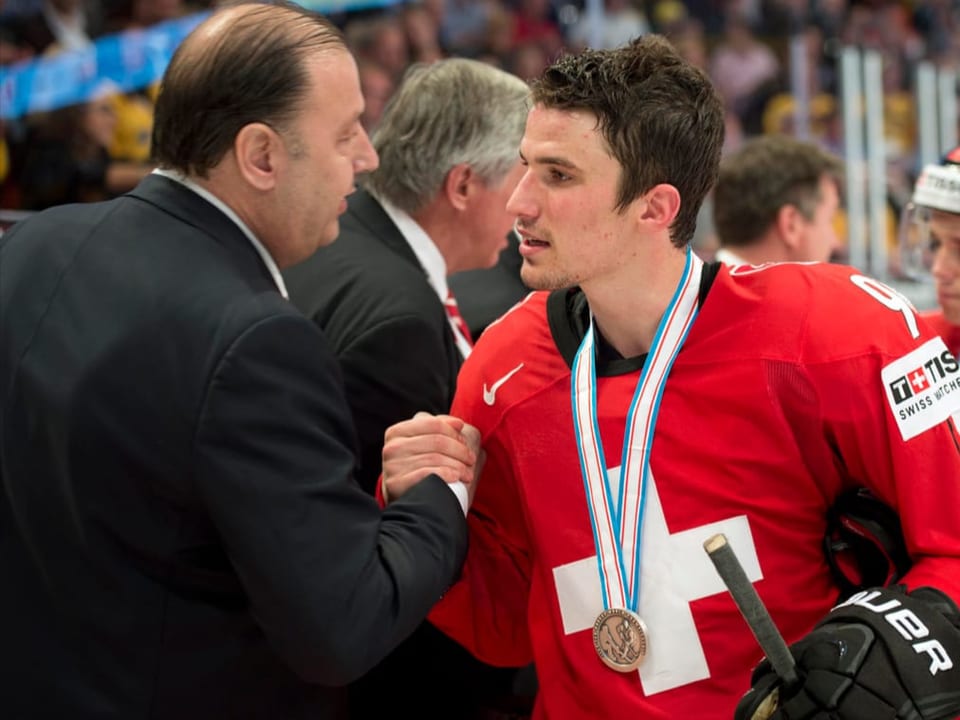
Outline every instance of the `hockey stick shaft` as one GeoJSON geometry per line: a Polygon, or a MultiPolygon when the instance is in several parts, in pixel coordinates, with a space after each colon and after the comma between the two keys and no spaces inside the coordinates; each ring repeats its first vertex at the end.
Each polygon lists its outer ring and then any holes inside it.
{"type": "Polygon", "coordinates": [[[746,574],[735,553],[723,534],[717,534],[708,539],[704,544],[704,548],[747,623],[775,673],[780,677],[786,687],[790,687],[799,681],[794,658],[766,608],[746,574]]]}

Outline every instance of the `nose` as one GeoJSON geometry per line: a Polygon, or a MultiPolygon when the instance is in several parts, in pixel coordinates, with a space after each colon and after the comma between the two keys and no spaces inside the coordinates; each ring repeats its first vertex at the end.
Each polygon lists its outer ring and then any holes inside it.
{"type": "Polygon", "coordinates": [[[368,135],[365,130],[361,129],[358,139],[358,146],[356,156],[354,162],[354,169],[355,173],[367,172],[375,170],[379,164],[379,157],[368,135]]]}
{"type": "Polygon", "coordinates": [[[960,263],[955,259],[950,257],[949,249],[945,243],[941,243],[939,247],[934,251],[931,272],[934,277],[941,281],[947,281],[960,274],[960,263]]]}
{"type": "Polygon", "coordinates": [[[531,186],[532,182],[532,176],[529,168],[520,179],[508,200],[506,205],[506,209],[508,213],[517,217],[517,222],[521,219],[528,219],[535,218],[537,214],[536,205],[534,200],[531,186]]]}

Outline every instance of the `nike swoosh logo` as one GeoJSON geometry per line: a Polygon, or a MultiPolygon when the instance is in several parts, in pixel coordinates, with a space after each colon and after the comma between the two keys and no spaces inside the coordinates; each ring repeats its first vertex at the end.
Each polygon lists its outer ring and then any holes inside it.
{"type": "Polygon", "coordinates": [[[492,406],[495,404],[496,394],[499,388],[524,366],[524,362],[520,364],[491,385],[489,389],[485,382],[483,385],[483,400],[488,406],[492,406]]]}

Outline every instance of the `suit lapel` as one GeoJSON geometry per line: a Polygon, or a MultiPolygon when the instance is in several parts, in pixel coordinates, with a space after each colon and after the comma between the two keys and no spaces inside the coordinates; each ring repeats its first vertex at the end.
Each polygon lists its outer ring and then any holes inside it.
{"type": "Polygon", "coordinates": [[[348,197],[348,212],[356,223],[365,227],[372,236],[377,238],[388,248],[406,261],[423,270],[416,255],[405,238],[377,200],[365,190],[358,190],[348,197]]]}

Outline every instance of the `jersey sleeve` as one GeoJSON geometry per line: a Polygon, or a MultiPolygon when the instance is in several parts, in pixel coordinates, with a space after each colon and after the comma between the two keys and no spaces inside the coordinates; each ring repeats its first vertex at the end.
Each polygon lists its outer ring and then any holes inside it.
{"type": "Polygon", "coordinates": [[[516,451],[503,427],[486,407],[480,404],[482,389],[480,383],[471,381],[471,369],[477,365],[472,355],[458,381],[458,391],[450,413],[481,429],[486,460],[468,517],[469,535],[469,551],[460,578],[431,612],[429,619],[434,625],[465,647],[481,661],[498,666],[522,666],[532,661],[532,653],[527,618],[527,607],[530,591],[531,557],[520,495],[512,468],[511,456],[516,451]]]}
{"type": "Polygon", "coordinates": [[[960,410],[960,367],[942,340],[923,323],[917,323],[913,310],[880,284],[870,280],[862,296],[853,289],[844,304],[846,319],[864,330],[857,339],[838,337],[824,321],[817,327],[827,327],[826,338],[818,339],[823,348],[807,358],[806,367],[814,384],[826,435],[852,479],[863,483],[899,512],[907,547],[915,564],[903,580],[910,588],[933,585],[960,601],[960,523],[956,522],[960,505],[960,445],[956,423],[950,416],[960,410]],[[818,362],[819,352],[832,356],[830,361],[818,362]],[[832,334],[834,347],[826,348],[832,334]]]}

